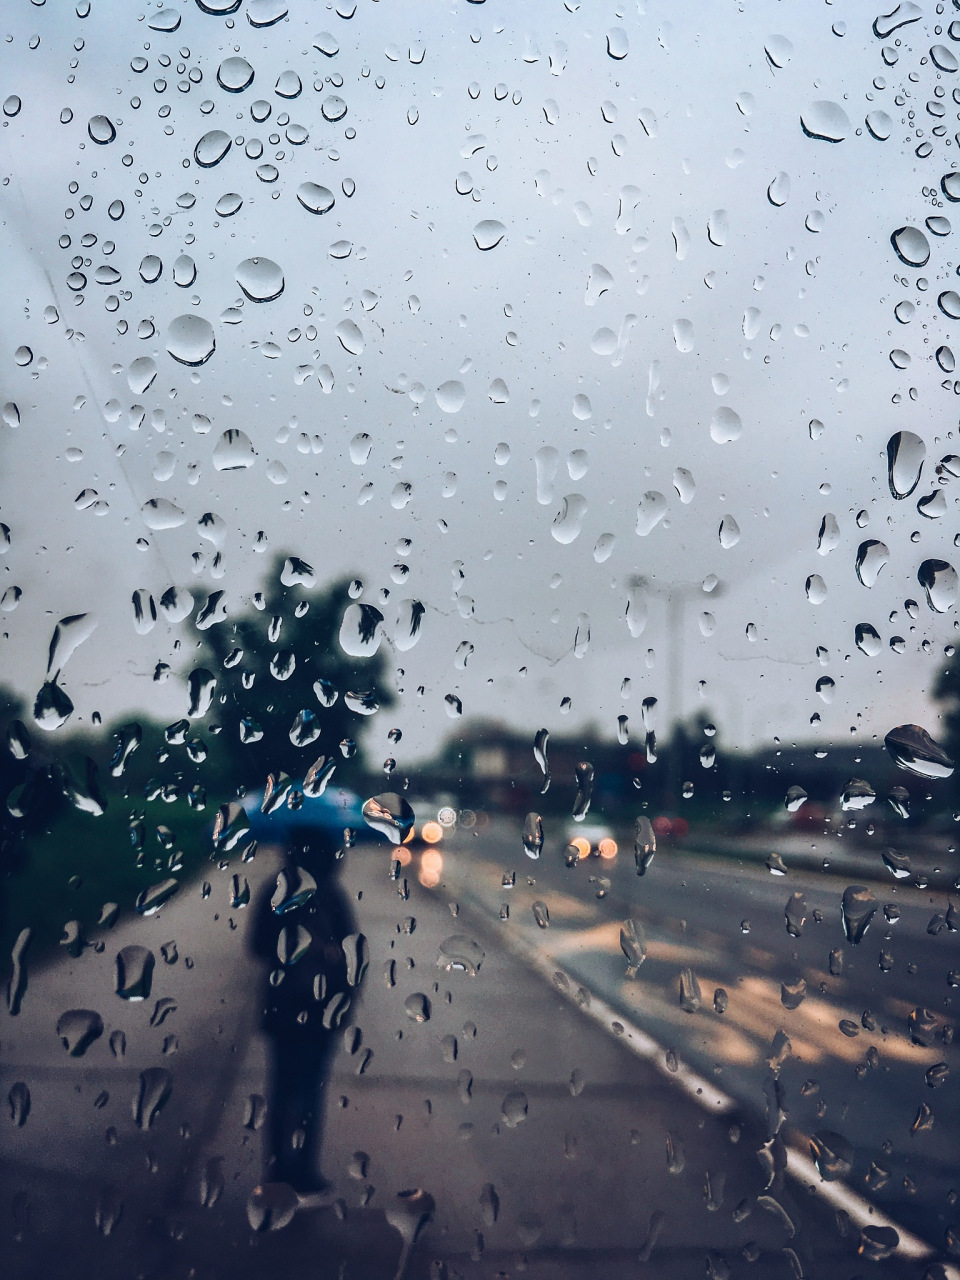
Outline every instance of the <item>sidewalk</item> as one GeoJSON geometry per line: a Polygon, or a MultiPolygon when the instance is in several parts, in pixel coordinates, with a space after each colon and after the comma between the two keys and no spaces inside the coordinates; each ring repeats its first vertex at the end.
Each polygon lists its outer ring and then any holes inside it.
{"type": "MultiPolygon", "coordinates": [[[[336,1183],[330,1207],[301,1211],[284,1230],[256,1236],[247,1225],[246,1202],[262,1175],[258,1132],[243,1128],[249,1097],[264,1092],[264,1048],[254,1007],[262,979],[243,946],[244,914],[225,910],[230,875],[239,870],[255,885],[277,867],[265,852],[251,865],[214,873],[209,901],[192,885],[153,918],[117,926],[103,951],[34,974],[19,1019],[0,1022],[2,1093],[20,1079],[31,1087],[32,1110],[23,1128],[7,1127],[2,1249],[13,1280],[54,1275],[63,1280],[145,1276],[174,1280],[297,1276],[392,1280],[402,1241],[383,1216],[400,1190],[423,1187],[437,1207],[413,1252],[407,1278],[525,1276],[533,1280],[625,1280],[738,1275],[788,1279],[799,1273],[846,1280],[856,1267],[857,1231],[843,1239],[822,1203],[798,1204],[790,1186],[771,1188],[776,1206],[757,1200],[766,1182],[756,1155],[765,1135],[735,1113],[711,1117],[663,1074],[625,1049],[511,954],[453,916],[442,889],[427,892],[411,877],[407,902],[387,876],[385,851],[360,848],[350,853],[342,876],[370,945],[370,966],[354,1018],[363,1040],[357,1053],[338,1052],[329,1085],[323,1173],[336,1183]],[[147,1027],[155,1000],[131,1007],[111,993],[115,950],[136,939],[158,952],[153,996],[173,996],[179,1007],[160,1028],[147,1027]],[[59,1013],[87,1002],[104,1016],[105,1034],[81,1059],[68,1058],[53,1032],[59,1013]],[[161,1064],[171,1071],[174,1092],[150,1131],[136,1129],[130,1111],[141,1069],[161,1064]],[[473,937],[486,952],[476,977],[436,967],[439,944],[455,933],[473,937]],[[123,1022],[129,1039],[125,1060],[112,1059],[106,1039],[123,1022]],[[403,1003],[418,992],[430,1001],[430,1020],[415,1023],[403,1003]],[[159,959],[159,943],[176,936],[181,959],[169,968],[159,959]],[[163,1037],[176,1031],[178,1053],[162,1055],[163,1037]],[[396,985],[387,986],[383,967],[393,961],[396,985]]],[[[877,1277],[906,1274],[892,1259],[872,1270],[877,1277]]]]}

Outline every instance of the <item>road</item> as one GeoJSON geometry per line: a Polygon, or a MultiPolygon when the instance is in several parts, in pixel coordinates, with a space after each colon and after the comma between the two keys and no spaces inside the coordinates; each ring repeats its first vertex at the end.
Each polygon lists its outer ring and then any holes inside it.
{"type": "MultiPolygon", "coordinates": [[[[782,1025],[794,1048],[779,1070],[789,1114],[783,1131],[836,1128],[858,1145],[853,1174],[862,1176],[865,1153],[890,1135],[893,1185],[903,1163],[918,1179],[915,1197],[875,1195],[896,1220],[943,1240],[935,1195],[950,1162],[950,1085],[933,1094],[922,1085],[923,1066],[947,1054],[910,1047],[902,1033],[908,963],[939,964],[951,942],[927,937],[908,909],[898,926],[903,968],[875,978],[875,932],[849,957],[843,980],[788,1012],[779,1005],[779,964],[800,965],[812,988],[826,971],[825,951],[837,943],[836,886],[813,877],[804,884],[810,910],[821,907],[825,921],[788,940],[781,909],[795,879],[776,881],[689,859],[658,857],[642,882],[621,859],[603,898],[589,879],[597,864],[567,870],[556,857],[528,863],[510,826],[496,823],[479,838],[460,833],[446,844],[436,885],[420,884],[417,855],[398,883],[390,879],[385,849],[361,845],[344,860],[342,879],[371,952],[350,1038],[337,1053],[329,1080],[322,1166],[332,1191],[304,1202],[282,1231],[253,1232],[247,1215],[251,1195],[263,1179],[263,1129],[248,1126],[251,1096],[267,1095],[265,1041],[258,1027],[264,975],[248,944],[251,912],[231,907],[231,876],[247,876],[252,896],[278,872],[277,852],[263,849],[253,863],[211,867],[209,897],[192,883],[148,919],[128,912],[77,959],[63,958],[32,972],[18,1017],[0,1016],[0,1094],[26,1084],[31,1104],[25,1123],[5,1125],[2,1238],[7,1276],[34,1277],[266,1277],[279,1273],[392,1280],[402,1241],[391,1222],[398,1192],[420,1187],[435,1200],[435,1211],[412,1250],[406,1277],[490,1277],[523,1272],[533,1280],[696,1276],[848,1277],[858,1270],[860,1231],[852,1219],[839,1231],[834,1205],[793,1177],[770,1176],[759,1156],[771,1130],[761,1104],[771,1038],[782,1025]],[[137,1005],[115,995],[115,954],[128,945],[144,945],[157,956],[151,995],[137,1005]],[[892,1031],[848,1040],[835,1031],[837,1009],[864,988],[892,1031]],[[69,1008],[99,1012],[104,1033],[76,1059],[63,1050],[55,1026],[69,1008]],[[624,982],[618,922],[627,908],[648,925],[648,954],[636,981],[624,982]],[[142,1071],[168,1070],[171,1093],[149,1128],[135,1122],[142,1071]],[[437,967],[441,943],[463,936],[485,952],[477,974],[437,967]],[[679,1011],[675,989],[680,966],[692,966],[705,998],[696,1015],[679,1011]],[[908,1126],[925,1092],[938,1119],[931,1131],[911,1139],[908,1126]],[[681,1060],[672,1072],[658,1051],[637,1053],[634,1025],[681,1060]],[[857,1081],[854,1070],[869,1041],[880,1049],[881,1065],[857,1081]],[[711,1013],[713,988],[722,983],[730,993],[727,1014],[711,1013]],[[429,1021],[409,1017],[408,997],[429,999],[429,1021]],[[550,906],[549,930],[532,921],[535,898],[550,906]],[[820,1090],[803,1098],[798,1084],[815,1072],[820,1090]],[[122,1058],[110,1051],[117,1030],[127,1037],[122,1058]],[[165,963],[162,945],[176,941],[177,960],[165,963]],[[605,1000],[623,1012],[622,1023],[603,1014],[605,1000]],[[500,888],[508,868],[518,871],[514,889],[500,888]],[[895,1085],[905,1094],[882,1111],[895,1085]],[[575,981],[558,989],[558,967],[575,981]]],[[[920,1276],[926,1262],[905,1248],[870,1268],[876,1276],[920,1276]]]]}
{"type": "Polygon", "coordinates": [[[948,1227],[959,1222],[948,1197],[960,1183],[956,1138],[960,1105],[953,1073],[943,1078],[941,1063],[955,1071],[955,990],[947,977],[958,965],[957,934],[946,928],[931,936],[927,927],[936,915],[945,916],[951,899],[942,886],[932,890],[893,880],[878,858],[864,864],[857,879],[806,869],[775,876],[754,859],[720,859],[676,846],[660,849],[643,878],[637,876],[631,848],[611,860],[590,858],[568,868],[564,857],[565,839],[548,842],[539,861],[524,856],[518,823],[495,822],[476,840],[459,835],[445,850],[444,880],[489,921],[499,920],[502,903],[510,906],[510,929],[736,1100],[760,1116],[769,1111],[770,1058],[776,1033],[785,1032],[792,1048],[779,1069],[777,1107],[784,1112],[783,1132],[800,1150],[808,1147],[807,1135],[823,1129],[839,1131],[857,1151],[849,1183],[898,1221],[941,1247],[948,1227]],[[839,905],[845,888],[863,880],[876,899],[876,913],[858,945],[844,937],[839,905]],[[620,926],[627,917],[641,921],[646,933],[648,955],[633,980],[620,946],[620,926]],[[693,1014],[680,1007],[680,974],[688,967],[698,982],[701,1006],[693,1014]],[[806,918],[798,937],[789,935],[784,910],[794,892],[804,895],[806,918]],[[910,1033],[908,1018],[926,1005],[933,1016],[921,1046],[910,1033]],[[782,1004],[781,983],[798,995],[797,978],[806,983],[802,1001],[793,1009],[782,1004]],[[547,903],[551,925],[538,928],[532,908],[535,900],[547,903]],[[932,1110],[932,1127],[911,1132],[921,1105],[932,1110]],[[715,1012],[713,994],[720,987],[728,995],[725,1012],[715,1012]],[[515,888],[502,888],[504,870],[516,873],[515,888]]]}

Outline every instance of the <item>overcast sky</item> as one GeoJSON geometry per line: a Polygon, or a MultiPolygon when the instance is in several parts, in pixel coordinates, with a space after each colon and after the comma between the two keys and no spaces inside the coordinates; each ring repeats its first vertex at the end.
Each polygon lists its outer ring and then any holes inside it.
{"type": "MultiPolygon", "coordinates": [[[[186,709],[183,688],[151,681],[158,658],[180,665],[197,638],[190,620],[136,634],[130,593],[226,590],[228,616],[244,611],[273,550],[296,552],[325,579],[351,571],[392,624],[398,602],[418,598],[427,608],[422,641],[396,658],[406,693],[392,713],[411,759],[451,731],[444,695],[459,695],[466,716],[501,717],[531,734],[594,721],[611,735],[625,713],[638,736],[640,699],[658,696],[669,723],[672,669],[683,714],[705,710],[729,742],[869,736],[911,719],[937,730],[925,692],[954,634],[955,610],[933,613],[916,578],[922,560],[954,557],[954,491],[938,520],[919,515],[915,502],[936,487],[935,463],[955,449],[956,400],[933,356],[955,328],[936,300],[955,284],[953,234],[925,230],[926,217],[952,218],[938,180],[956,164],[954,80],[940,48],[953,43],[923,19],[878,40],[863,5],[704,4],[420,3],[299,4],[270,26],[283,4],[246,0],[230,19],[204,13],[193,0],[144,8],[96,0],[82,21],[61,5],[8,4],[3,13],[6,112],[0,132],[4,263],[2,398],[17,405],[0,428],[0,517],[11,529],[2,582],[23,594],[2,620],[4,677],[31,695],[43,680],[48,638],[58,617],[89,610],[99,624],[62,673],[80,719],[142,707],[171,721],[186,709]],[[917,492],[897,502],[886,485],[885,443],[896,430],[917,432],[927,452],[917,492]],[[208,321],[217,349],[195,370],[169,355],[171,322],[186,314],[208,321]],[[217,470],[214,452],[225,430],[247,434],[257,455],[247,470],[217,470]],[[889,239],[904,224],[923,228],[931,259],[920,268],[899,261],[889,239]],[[855,576],[857,545],[872,537],[891,557],[869,590],[855,576]],[[229,57],[248,61],[253,83],[238,93],[220,87],[217,71],[229,57]],[[214,129],[233,139],[221,162],[202,168],[194,149],[214,129]],[[327,187],[336,204],[322,215],[304,208],[304,183],[327,187]],[[870,658],[853,646],[856,623],[875,626],[883,649],[870,658]],[[216,514],[223,575],[196,521],[216,514]],[[536,455],[552,448],[557,474],[538,494],[536,455]],[[840,537],[828,555],[817,554],[818,529],[831,513],[840,537]],[[114,142],[94,143],[87,123],[101,114],[117,129],[114,142]],[[241,285],[269,294],[275,263],[284,285],[273,301],[252,302],[241,285]],[[821,575],[827,597],[812,605],[804,589],[809,575],[821,575]],[[183,522],[157,530],[153,499],[183,522]],[[163,262],[156,283],[140,278],[148,254],[163,262]],[[222,217],[216,203],[235,192],[243,207],[222,217]],[[837,684],[829,705],[815,690],[824,675],[837,684]],[[461,643],[474,645],[465,670],[455,664],[461,643]]],[[[235,85],[246,73],[234,62],[219,78],[235,85]]]]}

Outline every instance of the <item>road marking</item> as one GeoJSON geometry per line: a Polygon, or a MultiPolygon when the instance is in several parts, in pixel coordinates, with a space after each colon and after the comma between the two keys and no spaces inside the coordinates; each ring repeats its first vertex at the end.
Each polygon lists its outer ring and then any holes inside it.
{"type": "MultiPolygon", "coordinates": [[[[668,1051],[656,1040],[598,996],[515,930],[496,931],[483,903],[462,885],[457,885],[459,905],[482,916],[486,932],[495,933],[504,947],[550,984],[552,988],[637,1056],[651,1063],[655,1069],[713,1115],[729,1114],[739,1106],[733,1098],[679,1060],[675,1070],[667,1066],[668,1051]]],[[[824,1181],[811,1158],[794,1140],[786,1144],[787,1173],[796,1181],[811,1189],[834,1208],[844,1210],[857,1227],[889,1227],[895,1230],[899,1238],[896,1255],[921,1260],[939,1252],[927,1242],[890,1218],[864,1197],[841,1181],[824,1181]]]]}

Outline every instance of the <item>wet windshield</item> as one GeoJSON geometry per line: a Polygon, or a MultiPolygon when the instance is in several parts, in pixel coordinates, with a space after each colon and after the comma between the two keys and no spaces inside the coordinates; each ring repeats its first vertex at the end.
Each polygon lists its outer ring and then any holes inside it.
{"type": "Polygon", "coordinates": [[[3,266],[0,702],[0,1098],[6,1111],[0,1225],[5,1272],[14,1277],[395,1277],[399,1280],[883,1277],[956,1280],[960,1259],[956,1054],[960,671],[956,661],[959,269],[952,231],[960,196],[960,18],[955,4],[676,5],[640,2],[309,0],[12,0],[4,7],[0,147],[3,266]]]}

